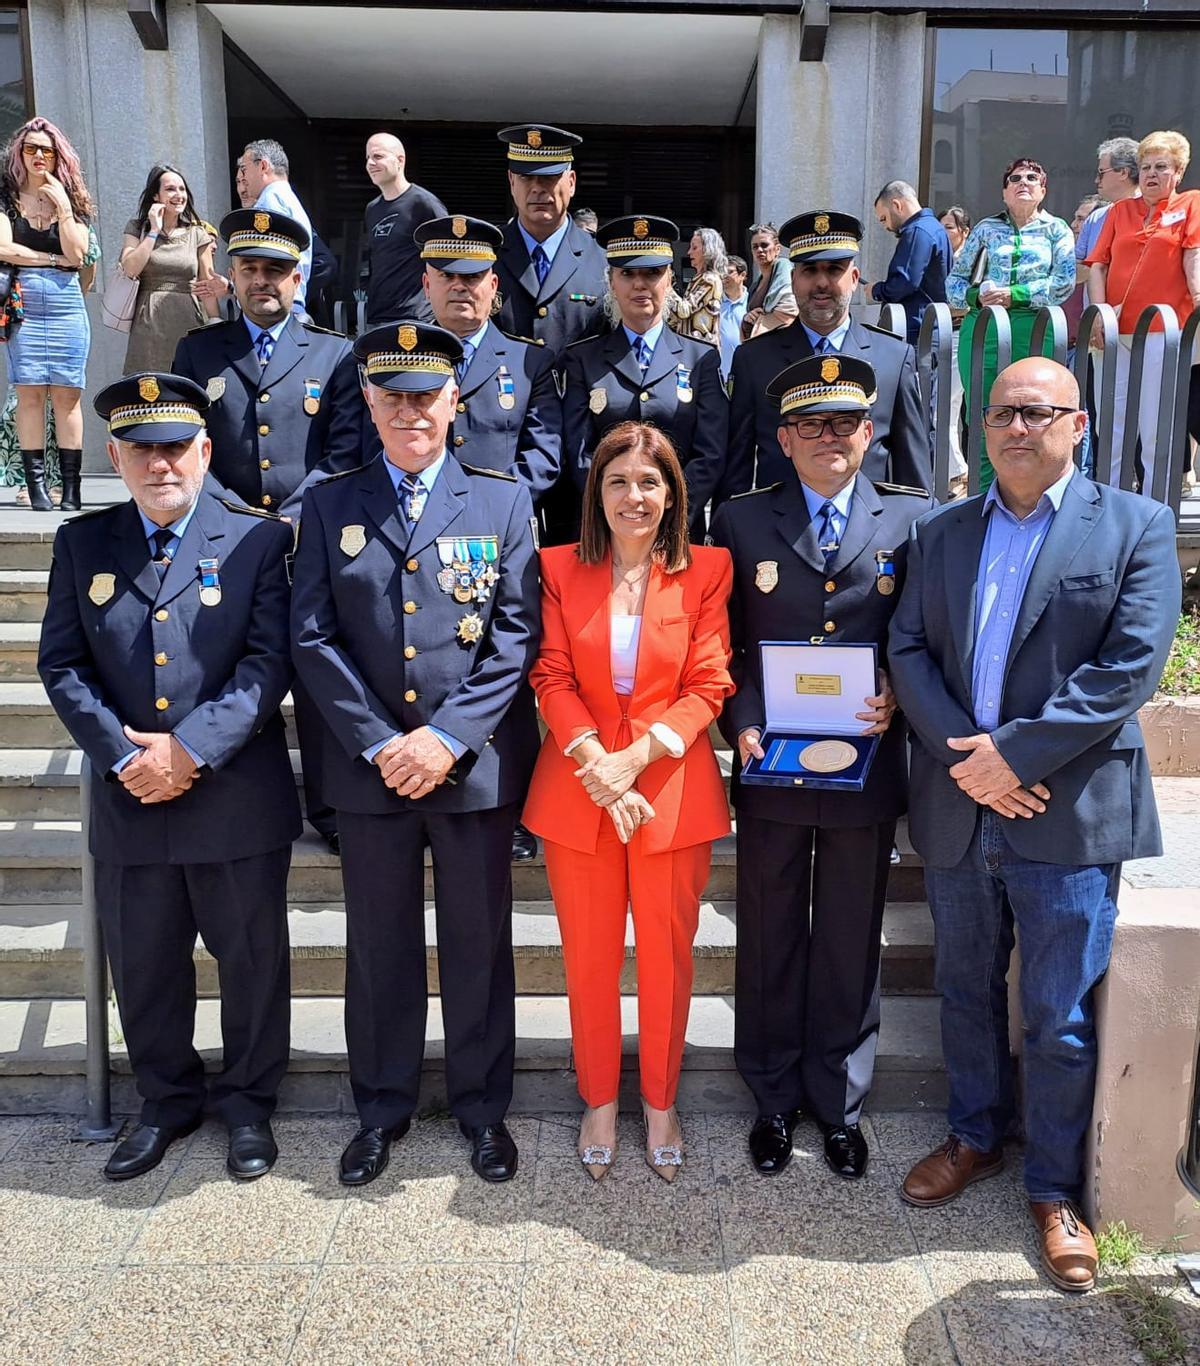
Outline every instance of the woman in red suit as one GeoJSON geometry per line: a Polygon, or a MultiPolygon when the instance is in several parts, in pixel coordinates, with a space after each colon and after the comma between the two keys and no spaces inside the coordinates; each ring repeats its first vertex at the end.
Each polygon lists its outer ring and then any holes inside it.
{"type": "Polygon", "coordinates": [[[561,929],[579,1090],[587,1106],[578,1142],[581,1161],[596,1180],[607,1173],[615,1151],[622,1036],[619,987],[627,912],[632,907],[637,953],[640,1068],[648,1163],[657,1174],[672,1181],[682,1163],[682,1136],[674,1105],[691,996],[693,943],[714,840],[730,831],[726,791],[707,733],[732,686],[727,609],[732,577],[731,559],[722,549],[689,546],[685,482],[669,438],[652,426],[627,421],[608,432],[597,446],[583,497],[581,542],[542,551],[543,640],[531,678],[548,731],[535,770],[522,821],[545,841],[547,871],[561,929]]]}

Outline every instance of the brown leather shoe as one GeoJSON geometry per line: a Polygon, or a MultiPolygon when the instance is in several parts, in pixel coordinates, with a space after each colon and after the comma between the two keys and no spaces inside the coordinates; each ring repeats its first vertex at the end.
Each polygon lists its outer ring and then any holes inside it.
{"type": "Polygon", "coordinates": [[[911,1205],[922,1207],[937,1207],[954,1199],[970,1184],[998,1174],[1003,1169],[1003,1156],[1000,1148],[986,1154],[974,1150],[952,1134],[939,1148],[915,1164],[906,1176],[901,1189],[902,1198],[911,1205]]]}
{"type": "Polygon", "coordinates": [[[1095,1241],[1078,1208],[1069,1200],[1030,1202],[1030,1210],[1041,1237],[1041,1262],[1047,1274],[1056,1286],[1067,1292],[1083,1292],[1094,1289],[1098,1259],[1095,1241]]]}

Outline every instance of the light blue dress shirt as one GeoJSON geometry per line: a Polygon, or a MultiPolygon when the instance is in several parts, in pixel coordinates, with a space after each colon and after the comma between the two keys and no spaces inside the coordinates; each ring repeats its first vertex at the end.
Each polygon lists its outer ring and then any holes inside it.
{"type": "Polygon", "coordinates": [[[267,329],[260,327],[243,314],[243,321],[251,337],[253,345],[257,348],[260,336],[265,332],[269,333],[273,340],[274,344],[278,344],[279,339],[289,319],[286,315],[280,322],[267,329]]]}
{"type": "Polygon", "coordinates": [[[844,321],[829,334],[821,334],[811,330],[801,321],[797,320],[803,328],[814,351],[817,352],[823,340],[828,340],[834,351],[840,352],[850,328],[850,318],[848,314],[844,321]]]}
{"type": "MultiPolygon", "coordinates": [[[[416,476],[419,482],[431,493],[447,457],[446,450],[439,457],[416,476]]],[[[457,760],[466,752],[467,746],[437,727],[428,726],[432,733],[441,741],[457,760]]],[[[382,456],[386,469],[393,484],[398,502],[405,472],[382,456]]],[[[397,738],[402,732],[397,733],[363,751],[362,757],[372,763],[377,754],[393,739],[397,738]]]]}
{"type": "Polygon", "coordinates": [[[741,327],[744,320],[749,296],[745,290],[740,299],[732,299],[722,294],[719,327],[720,371],[722,379],[727,382],[736,348],[741,344],[741,327]]]}
{"type": "MultiPolygon", "coordinates": [[[[489,321],[485,321],[483,325],[473,335],[460,339],[464,352],[462,363],[462,372],[464,376],[471,362],[483,339],[489,325],[489,321]]],[[[440,461],[435,463],[440,469],[440,461]]]]}
{"type": "Polygon", "coordinates": [[[821,511],[827,501],[832,502],[834,510],[832,518],[833,532],[839,544],[843,538],[850,513],[850,507],[857,478],[856,474],[831,500],[812,489],[801,480],[801,489],[813,524],[819,527],[822,516],[821,511]]]}
{"type": "Polygon", "coordinates": [[[297,195],[287,180],[267,182],[253,207],[278,212],[300,223],[310,235],[310,245],[302,253],[298,264],[301,272],[301,282],[296,292],[292,312],[305,312],[306,291],[312,267],[312,242],[313,230],[311,222],[297,195]]]}
{"type": "Polygon", "coordinates": [[[518,221],[518,228],[531,259],[534,249],[539,245],[552,265],[569,227],[570,221],[567,217],[559,228],[544,241],[540,243],[527,232],[518,221]]]}
{"type": "Polygon", "coordinates": [[[1071,469],[1044,492],[1035,510],[1022,520],[1012,514],[1001,499],[998,482],[991,485],[983,503],[981,514],[989,519],[978,569],[975,611],[975,642],[972,672],[972,692],[975,721],[985,733],[997,729],[1010,647],[1015,626],[1033,568],[1075,470],[1071,469]]]}
{"type": "Polygon", "coordinates": [[[644,340],[649,350],[649,354],[653,356],[664,326],[663,320],[661,320],[642,334],[636,333],[622,322],[622,327],[631,349],[635,346],[636,340],[639,336],[644,340]]]}

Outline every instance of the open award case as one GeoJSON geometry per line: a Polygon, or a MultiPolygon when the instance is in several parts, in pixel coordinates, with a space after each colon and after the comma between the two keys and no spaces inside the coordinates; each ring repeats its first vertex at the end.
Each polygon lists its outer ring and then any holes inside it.
{"type": "Polygon", "coordinates": [[[864,699],[877,693],[876,647],[872,644],[819,644],[765,641],[760,644],[766,725],[760,741],[765,759],[750,758],[740,775],[741,783],[861,792],[879,746],[879,735],[862,735],[866,724],[854,714],[866,709],[864,699]]]}

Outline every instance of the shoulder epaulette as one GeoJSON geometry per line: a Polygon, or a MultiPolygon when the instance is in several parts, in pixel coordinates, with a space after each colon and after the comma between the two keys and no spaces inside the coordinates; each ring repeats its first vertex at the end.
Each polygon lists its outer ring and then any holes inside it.
{"type": "MultiPolygon", "coordinates": [[[[568,343],[564,350],[570,350],[574,348],[601,339],[596,336],[585,336],[568,343]]],[[[612,334],[601,334],[603,338],[612,334]]]]}
{"type": "Polygon", "coordinates": [[[929,491],[919,487],[902,485],[881,481],[872,481],[874,488],[880,493],[891,493],[915,496],[926,498],[931,496],[929,491]]]}
{"type": "Polygon", "coordinates": [[[497,327],[496,330],[500,332],[506,339],[530,345],[536,345],[535,339],[518,334],[508,332],[501,328],[497,327]]]}
{"type": "Polygon", "coordinates": [[[320,334],[333,336],[343,340],[348,339],[346,335],[333,329],[323,327],[309,321],[301,323],[306,331],[320,334]]]}
{"type": "Polygon", "coordinates": [[[207,332],[215,329],[224,325],[229,325],[230,319],[222,319],[217,322],[202,324],[196,326],[188,329],[185,335],[190,335],[207,332]]]}
{"type": "Polygon", "coordinates": [[[63,525],[69,525],[79,521],[96,517],[106,513],[112,512],[122,504],[110,504],[90,509],[79,513],[69,519],[69,521],[63,525]]]}
{"type": "Polygon", "coordinates": [[[474,466],[460,461],[460,466],[469,473],[516,483],[520,482],[516,476],[508,472],[474,466]]]}
{"type": "Polygon", "coordinates": [[[228,511],[278,521],[282,520],[278,514],[264,508],[258,508],[223,498],[218,498],[220,502],[228,511]]]}
{"type": "Polygon", "coordinates": [[[779,481],[769,485],[753,489],[737,494],[731,495],[729,501],[734,501],[739,499],[775,491],[783,487],[783,482],[779,481]]]}
{"type": "Polygon", "coordinates": [[[369,461],[357,467],[329,474],[316,482],[312,487],[321,487],[327,484],[365,471],[373,461],[369,461]]]}
{"type": "Polygon", "coordinates": [[[889,329],[873,324],[865,322],[861,324],[868,331],[891,339],[891,340],[900,342],[905,345],[909,344],[906,339],[900,337],[889,329]]]}

